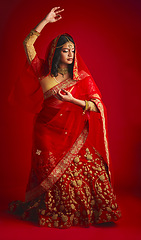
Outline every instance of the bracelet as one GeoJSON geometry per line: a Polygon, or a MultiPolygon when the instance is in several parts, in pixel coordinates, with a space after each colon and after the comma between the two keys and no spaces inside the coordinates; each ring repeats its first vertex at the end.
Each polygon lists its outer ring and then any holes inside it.
{"type": "Polygon", "coordinates": [[[85,100],[85,111],[87,111],[89,106],[88,102],[89,101],[85,100]]]}
{"type": "Polygon", "coordinates": [[[88,101],[87,100],[83,100],[85,101],[85,106],[83,110],[83,114],[85,114],[86,110],[87,111],[89,107],[88,101]]]}

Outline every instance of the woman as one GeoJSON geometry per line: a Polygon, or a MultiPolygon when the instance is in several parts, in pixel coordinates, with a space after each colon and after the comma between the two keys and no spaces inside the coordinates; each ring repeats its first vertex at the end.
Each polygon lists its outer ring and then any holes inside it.
{"type": "Polygon", "coordinates": [[[30,111],[35,112],[33,135],[32,158],[32,165],[26,192],[26,202],[17,201],[13,202],[9,205],[10,212],[19,215],[22,219],[36,221],[42,226],[62,228],[67,228],[71,226],[87,226],[107,222],[116,222],[121,216],[111,184],[110,164],[107,135],[107,130],[106,109],[101,99],[101,95],[90,73],[77,52],[76,45],[70,35],[66,33],[58,36],[53,40],[47,51],[47,56],[46,60],[40,59],[35,51],[34,44],[44,26],[50,23],[58,21],[62,18],[60,14],[63,10],[58,7],[54,7],[47,15],[29,34],[24,41],[24,45],[28,60],[28,67],[26,64],[26,71],[30,77],[30,82],[25,74],[20,79],[15,85],[9,98],[10,103],[16,101],[30,111]]]}

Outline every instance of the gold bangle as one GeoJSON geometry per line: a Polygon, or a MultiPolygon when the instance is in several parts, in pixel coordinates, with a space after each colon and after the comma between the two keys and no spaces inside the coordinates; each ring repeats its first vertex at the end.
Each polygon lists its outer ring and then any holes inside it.
{"type": "Polygon", "coordinates": [[[85,101],[85,107],[83,111],[83,113],[84,115],[86,111],[87,111],[89,107],[88,101],[87,100],[83,100],[85,101]]]}
{"type": "Polygon", "coordinates": [[[85,111],[87,111],[89,106],[88,103],[88,102],[89,101],[85,100],[86,105],[85,106],[85,111]]]}

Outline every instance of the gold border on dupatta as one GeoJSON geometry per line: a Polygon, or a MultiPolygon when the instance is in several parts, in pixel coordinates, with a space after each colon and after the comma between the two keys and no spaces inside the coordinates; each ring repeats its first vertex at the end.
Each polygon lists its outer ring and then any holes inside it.
{"type": "Polygon", "coordinates": [[[79,136],[76,140],[72,147],[68,152],[57,165],[54,169],[50,174],[41,184],[30,191],[26,192],[25,201],[30,201],[32,200],[39,195],[40,195],[51,188],[55,183],[62,175],[66,170],[69,166],[75,157],[83,146],[86,140],[88,135],[88,130],[86,125],[85,127],[79,136]]]}
{"type": "Polygon", "coordinates": [[[76,84],[77,82],[77,81],[70,79],[68,79],[56,85],[44,93],[44,99],[46,99],[53,95],[56,95],[56,93],[54,93],[54,90],[57,91],[60,89],[64,89],[68,87],[70,87],[76,84]]]}
{"type": "MultiPolygon", "coordinates": [[[[55,95],[54,90],[57,91],[60,89],[64,89],[68,87],[74,86],[78,81],[79,80],[74,80],[70,78],[68,79],[67,79],[61,82],[50,89],[48,91],[44,92],[44,99],[46,99],[53,95],[55,95]]],[[[79,77],[80,79],[84,79],[86,77],[90,75],[85,72],[86,71],[81,70],[79,73],[79,77]]]]}
{"type": "Polygon", "coordinates": [[[51,46],[51,50],[50,50],[48,62],[49,62],[49,72],[51,72],[52,62],[55,51],[56,46],[59,38],[60,36],[60,35],[56,37],[53,41],[51,46]]]}
{"type": "Polygon", "coordinates": [[[85,142],[88,135],[88,131],[86,126],[84,129],[77,139],[72,147],[68,152],[57,165],[48,177],[48,178],[44,180],[41,184],[42,187],[46,190],[47,190],[51,187],[52,187],[55,182],[59,179],[69,166],[73,160],[74,158],[78,153],[83,146],[85,142]]]}
{"type": "MultiPolygon", "coordinates": [[[[106,124],[104,110],[103,104],[102,104],[100,96],[98,94],[94,94],[93,97],[95,97],[91,100],[95,102],[100,111],[102,119],[103,126],[104,142],[106,154],[108,166],[108,170],[110,167],[109,154],[108,140],[107,137],[106,124]]],[[[111,175],[110,169],[109,172],[110,177],[111,175]]]]}
{"type": "Polygon", "coordinates": [[[77,49],[75,52],[74,64],[73,69],[73,79],[78,80],[80,80],[80,77],[78,71],[78,66],[77,53],[77,49]]]}

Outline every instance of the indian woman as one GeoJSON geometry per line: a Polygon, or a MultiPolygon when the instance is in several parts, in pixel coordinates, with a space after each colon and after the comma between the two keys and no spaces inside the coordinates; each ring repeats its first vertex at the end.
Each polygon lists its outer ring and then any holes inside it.
{"type": "Polygon", "coordinates": [[[33,128],[31,169],[26,190],[24,202],[16,200],[9,204],[9,211],[24,220],[29,220],[38,223],[40,226],[62,228],[68,228],[72,226],[82,226],[86,227],[97,224],[111,222],[115,222],[122,216],[116,200],[112,185],[110,167],[110,157],[108,144],[106,107],[103,105],[101,93],[96,85],[92,76],[77,51],[76,44],[71,36],[67,33],[61,34],[54,39],[48,47],[45,60],[40,58],[35,50],[34,43],[39,37],[43,28],[48,24],[56,22],[62,18],[61,13],[65,10],[55,6],[46,16],[28,35],[24,41],[24,46],[27,57],[27,63],[21,78],[14,86],[9,97],[9,102],[15,102],[30,111],[35,113],[33,128]]]}

